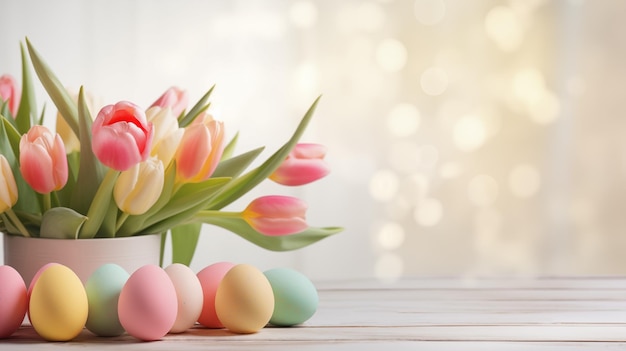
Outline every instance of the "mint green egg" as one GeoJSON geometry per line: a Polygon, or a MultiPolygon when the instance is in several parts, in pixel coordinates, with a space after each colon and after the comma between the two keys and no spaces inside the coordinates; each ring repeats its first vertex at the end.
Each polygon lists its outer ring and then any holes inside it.
{"type": "Polygon", "coordinates": [[[303,323],[312,317],[316,311],[318,306],[319,300],[318,292],[314,285],[306,276],[299,272],[288,268],[276,268],[264,272],[272,287],[275,301],[274,311],[270,320],[270,324],[277,326],[291,326],[303,323]]]}
{"type": "Polygon", "coordinates": [[[85,284],[89,307],[86,328],[93,333],[99,336],[117,336],[123,334],[125,330],[120,323],[118,315],[118,301],[121,290],[129,277],[129,273],[117,264],[105,264],[96,269],[88,279],[85,284]]]}

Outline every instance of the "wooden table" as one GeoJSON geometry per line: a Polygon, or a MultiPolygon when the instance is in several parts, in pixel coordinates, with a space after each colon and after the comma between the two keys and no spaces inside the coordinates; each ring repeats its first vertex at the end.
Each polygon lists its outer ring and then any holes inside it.
{"type": "Polygon", "coordinates": [[[423,278],[407,280],[391,285],[361,281],[317,284],[320,294],[320,305],[317,314],[303,326],[292,328],[266,328],[253,335],[234,335],[226,331],[195,328],[184,334],[166,336],[163,340],[155,342],[140,342],[128,335],[114,338],[98,338],[86,331],[69,343],[43,342],[29,326],[23,326],[12,338],[0,341],[0,350],[24,349],[33,350],[81,348],[85,349],[152,350],[411,350],[607,350],[626,349],[626,278],[565,278],[495,279],[423,278]]]}

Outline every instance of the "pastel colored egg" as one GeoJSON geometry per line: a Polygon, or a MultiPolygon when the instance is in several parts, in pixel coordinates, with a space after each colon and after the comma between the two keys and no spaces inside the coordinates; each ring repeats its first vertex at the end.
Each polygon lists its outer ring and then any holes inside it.
{"type": "Polygon", "coordinates": [[[215,309],[215,299],[217,290],[219,285],[226,274],[235,264],[228,262],[219,262],[208,266],[201,270],[197,275],[201,285],[203,293],[203,298],[204,302],[201,314],[198,318],[199,323],[209,328],[223,328],[223,325],[218,318],[215,309]]]}
{"type": "Polygon", "coordinates": [[[129,277],[129,273],[125,271],[122,267],[116,264],[105,264],[96,269],[87,280],[85,284],[85,289],[87,294],[89,306],[88,318],[86,324],[86,328],[98,336],[118,336],[125,332],[119,320],[118,313],[118,300],[122,289],[129,277]]]}
{"type": "Polygon", "coordinates": [[[69,268],[60,264],[53,264],[44,269],[34,283],[31,293],[29,304],[29,315],[32,326],[39,335],[48,341],[67,341],[73,339],[81,332],[85,325],[88,313],[88,299],[82,283],[78,276],[69,268]]]}
{"type": "Polygon", "coordinates": [[[318,306],[319,298],[317,291],[313,283],[304,275],[296,270],[285,268],[276,268],[263,272],[272,286],[275,301],[274,310],[271,318],[270,323],[277,326],[291,326],[303,323],[312,317],[316,311],[318,306]]]}
{"type": "Polygon", "coordinates": [[[155,265],[145,265],[136,270],[128,279],[121,291],[118,302],[118,314],[121,325],[131,336],[146,341],[160,340],[172,327],[176,319],[178,302],[174,285],[164,270],[155,265]]]}
{"type": "Polygon", "coordinates": [[[28,302],[26,286],[20,274],[12,266],[2,265],[0,269],[0,339],[9,337],[20,327],[24,319],[26,313],[28,302]]]}
{"type": "Polygon", "coordinates": [[[58,265],[58,263],[48,263],[41,267],[35,274],[31,280],[31,281],[28,288],[28,293],[29,299],[32,292],[32,290],[36,282],[39,278],[43,271],[44,271],[48,268],[53,265],[58,265]]]}
{"type": "Polygon", "coordinates": [[[269,321],[272,315],[274,308],[274,297],[270,283],[263,273],[255,267],[247,264],[239,264],[230,269],[223,278],[216,292],[215,305],[217,316],[224,326],[233,332],[243,334],[256,332],[263,328],[269,321]]]}
{"type": "Polygon", "coordinates": [[[174,285],[177,294],[178,308],[176,320],[169,333],[180,333],[185,331],[194,326],[202,311],[203,305],[203,294],[202,287],[196,275],[188,266],[178,263],[173,263],[164,269],[174,285]]]}

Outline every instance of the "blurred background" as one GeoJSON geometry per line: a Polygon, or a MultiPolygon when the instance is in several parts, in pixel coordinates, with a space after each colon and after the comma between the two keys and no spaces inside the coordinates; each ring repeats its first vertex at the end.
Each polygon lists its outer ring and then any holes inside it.
{"type": "MultiPolygon", "coordinates": [[[[308,222],[315,226],[344,226],[345,232],[293,253],[267,252],[222,229],[205,227],[192,267],[197,271],[213,262],[225,260],[253,264],[263,269],[281,266],[294,267],[314,279],[376,278],[385,281],[416,275],[602,275],[626,273],[626,215],[626,119],[623,115],[626,50],[626,2],[569,0],[346,0],[194,1],[136,0],[57,1],[3,0],[0,4],[0,72],[20,77],[19,43],[27,36],[68,88],[83,86],[103,105],[126,99],[147,107],[172,84],[186,88],[194,102],[216,83],[211,109],[216,118],[225,121],[229,135],[240,132],[239,153],[266,144],[266,157],[285,141],[316,96],[324,95],[303,141],[326,144],[332,173],[320,181],[295,190],[267,182],[230,208],[241,211],[254,197],[271,193],[299,196],[309,203],[308,222]]],[[[45,101],[52,126],[56,110],[37,83],[39,105],[45,101]]]]}

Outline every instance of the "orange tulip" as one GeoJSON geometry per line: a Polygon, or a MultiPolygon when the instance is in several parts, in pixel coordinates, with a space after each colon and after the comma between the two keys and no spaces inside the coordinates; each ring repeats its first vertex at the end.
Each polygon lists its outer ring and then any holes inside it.
{"type": "Polygon", "coordinates": [[[192,124],[186,128],[175,156],[178,178],[186,182],[200,182],[206,180],[211,176],[220,160],[224,149],[224,131],[223,122],[214,120],[211,115],[206,114],[197,117],[192,124]]]}

